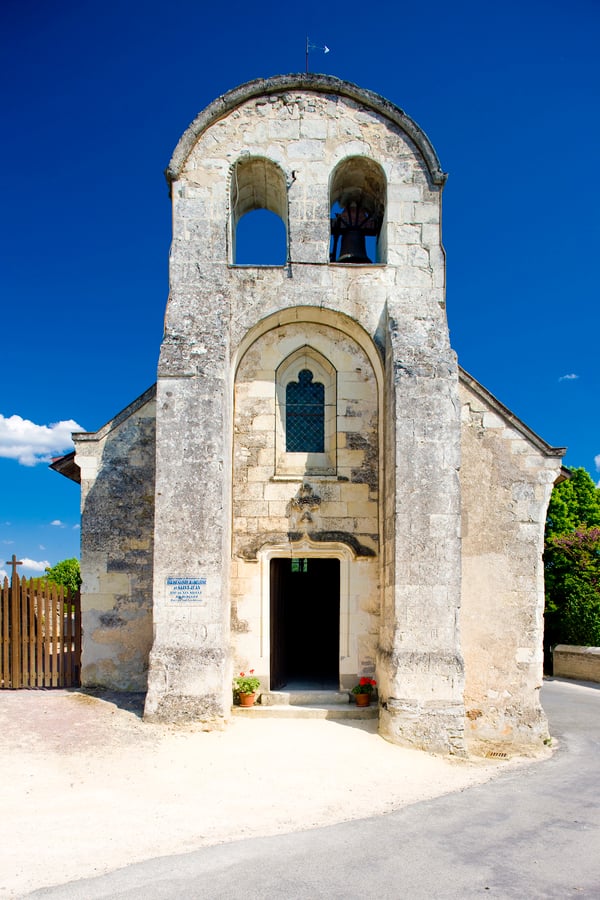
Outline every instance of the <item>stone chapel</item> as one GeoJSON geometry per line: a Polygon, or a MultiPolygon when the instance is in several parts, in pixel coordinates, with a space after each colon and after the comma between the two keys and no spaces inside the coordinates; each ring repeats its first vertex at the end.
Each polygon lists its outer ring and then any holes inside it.
{"type": "Polygon", "coordinates": [[[562,449],[550,447],[459,366],[450,344],[445,305],[445,262],[441,231],[441,198],[446,177],[427,135],[409,116],[381,96],[327,75],[289,75],[251,81],[218,98],[199,114],[181,138],[166,172],[173,206],[170,288],[156,384],[96,432],[74,434],[75,450],[52,466],[81,484],[83,604],[82,685],[146,692],[145,717],[159,721],[197,720],[219,727],[231,714],[233,673],[254,667],[265,692],[304,684],[348,691],[362,674],[377,678],[379,731],[389,741],[442,753],[535,751],[548,735],[540,700],[544,595],[542,555],[545,512],[553,485],[561,476],[562,449]],[[285,244],[281,265],[241,264],[236,257],[237,226],[245,215],[261,208],[280,217],[285,244]]]}

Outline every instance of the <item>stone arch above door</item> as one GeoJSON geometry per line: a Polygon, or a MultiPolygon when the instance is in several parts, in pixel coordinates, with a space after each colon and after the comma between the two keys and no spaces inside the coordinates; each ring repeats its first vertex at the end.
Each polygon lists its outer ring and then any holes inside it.
{"type": "Polygon", "coordinates": [[[314,537],[322,533],[346,534],[348,540],[375,554],[379,546],[380,415],[379,383],[374,368],[367,354],[354,338],[329,324],[297,321],[274,322],[272,328],[259,334],[240,359],[235,378],[232,491],[233,556],[251,558],[259,546],[296,532],[314,537]],[[281,447],[284,438],[281,420],[282,371],[287,372],[290,365],[292,378],[301,370],[311,368],[325,384],[330,421],[326,453],[288,453],[281,447]],[[308,483],[320,500],[312,514],[300,521],[294,506],[299,488],[308,483]]]}
{"type": "Polygon", "coordinates": [[[232,608],[232,643],[235,659],[255,664],[265,678],[270,678],[269,631],[269,560],[303,555],[310,559],[340,559],[340,684],[348,688],[358,672],[374,671],[381,583],[380,525],[381,413],[380,397],[381,365],[374,343],[357,324],[329,311],[297,309],[292,316],[277,314],[252,330],[252,340],[244,341],[236,370],[234,396],[232,492],[232,551],[230,593],[232,608]],[[277,459],[278,373],[287,372],[294,378],[307,368],[336,394],[330,401],[335,415],[334,455],[328,468],[311,469],[309,458],[299,467],[282,471],[277,459]]]}

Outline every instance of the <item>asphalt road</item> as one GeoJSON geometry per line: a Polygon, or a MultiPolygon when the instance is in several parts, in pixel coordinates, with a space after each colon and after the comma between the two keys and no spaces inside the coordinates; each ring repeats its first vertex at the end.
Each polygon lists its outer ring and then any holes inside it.
{"type": "MultiPolygon", "coordinates": [[[[389,815],[298,833],[219,845],[184,855],[159,858],[102,876],[35,892],[29,897],[92,900],[99,898],[195,898],[229,900],[344,898],[397,898],[449,900],[479,897],[512,898],[600,898],[600,686],[556,680],[545,682],[541,698],[559,747],[550,760],[510,772],[489,783],[411,806],[389,815]]],[[[357,777],[368,778],[368,761],[357,761],[357,777]]]]}

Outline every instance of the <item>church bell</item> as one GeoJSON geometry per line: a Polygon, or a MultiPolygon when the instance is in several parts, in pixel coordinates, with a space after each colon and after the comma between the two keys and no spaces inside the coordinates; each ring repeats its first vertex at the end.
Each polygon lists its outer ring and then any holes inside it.
{"type": "Polygon", "coordinates": [[[369,264],[373,261],[367,256],[365,239],[369,236],[377,236],[379,231],[378,223],[375,218],[370,212],[353,201],[344,208],[341,213],[337,213],[332,222],[333,249],[331,255],[331,261],[342,263],[369,264]],[[340,240],[340,250],[336,259],[338,240],[340,240]]]}

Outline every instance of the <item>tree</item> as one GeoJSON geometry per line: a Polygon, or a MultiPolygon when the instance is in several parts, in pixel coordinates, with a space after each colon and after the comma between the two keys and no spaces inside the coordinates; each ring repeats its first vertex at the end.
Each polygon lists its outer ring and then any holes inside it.
{"type": "Polygon", "coordinates": [[[63,586],[73,593],[79,590],[81,583],[80,564],[76,558],[72,558],[61,561],[54,566],[46,568],[46,578],[47,582],[63,586]]]}
{"type": "Polygon", "coordinates": [[[573,532],[579,525],[596,526],[600,527],[600,491],[595,485],[589,473],[583,468],[570,470],[570,478],[564,481],[555,487],[552,493],[548,509],[546,524],[546,537],[573,532]]]}
{"type": "Polygon", "coordinates": [[[570,533],[551,537],[547,542],[545,556],[546,578],[546,619],[547,639],[550,646],[561,643],[589,646],[600,646],[600,528],[581,526],[570,533]]]}
{"type": "Polygon", "coordinates": [[[571,478],[554,488],[548,510],[544,558],[546,590],[545,631],[545,645],[548,650],[559,643],[589,646],[600,646],[600,491],[584,468],[572,470],[571,478]]]}

